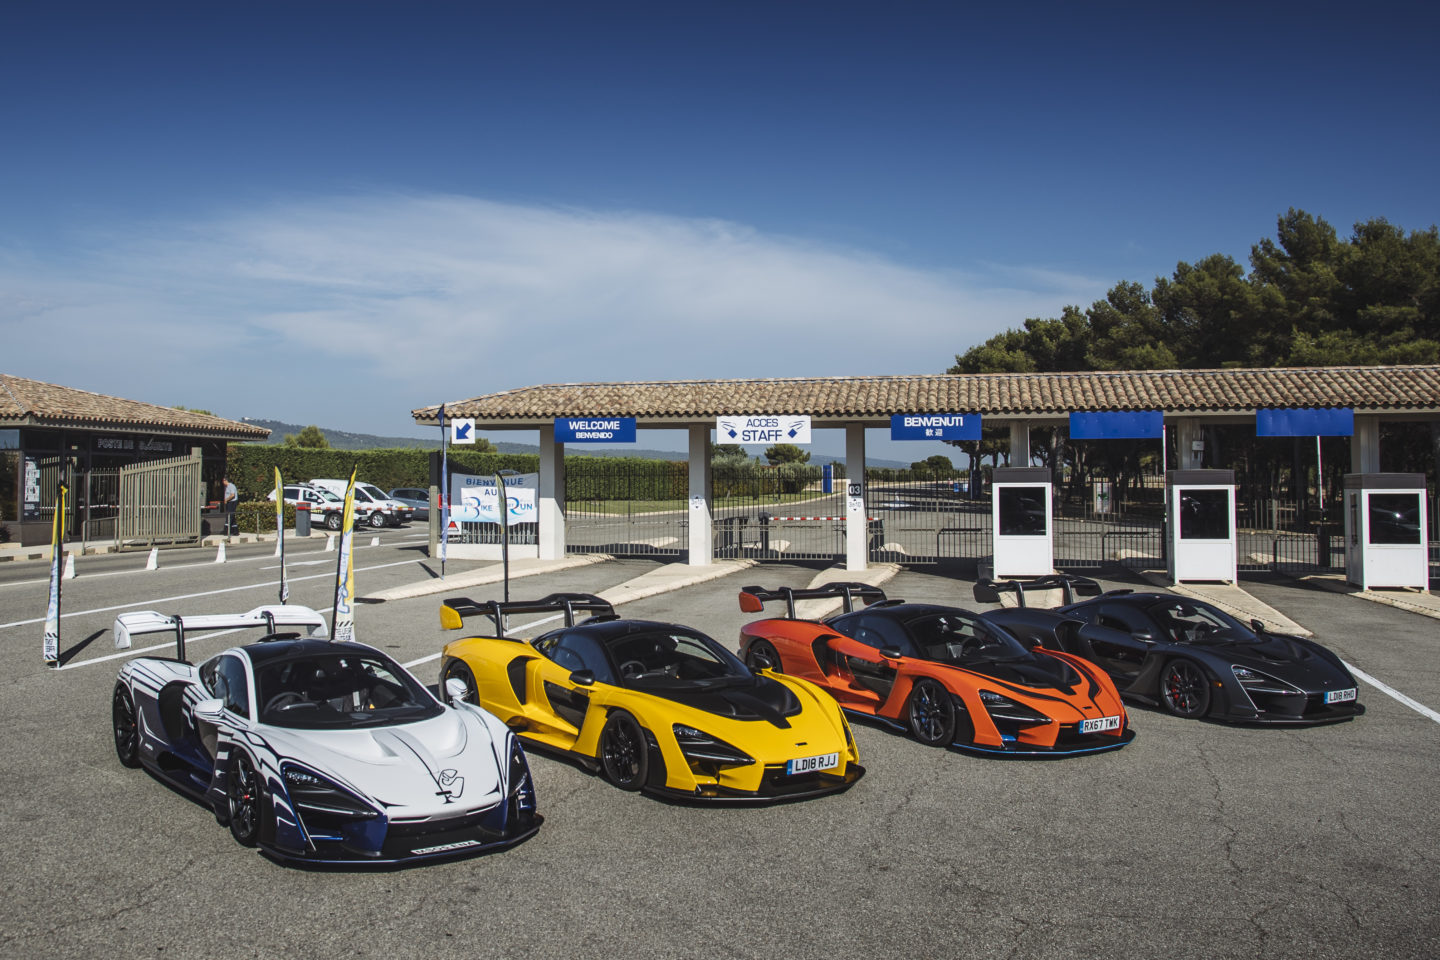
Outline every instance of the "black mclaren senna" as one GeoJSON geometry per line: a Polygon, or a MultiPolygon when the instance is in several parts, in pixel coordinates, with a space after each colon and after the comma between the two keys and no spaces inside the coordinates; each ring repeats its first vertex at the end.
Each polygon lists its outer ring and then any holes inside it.
{"type": "Polygon", "coordinates": [[[1338,656],[1314,640],[1269,632],[1258,619],[1247,625],[1207,602],[1171,594],[1115,590],[1075,602],[1075,594],[1098,594],[1098,585],[1084,578],[1054,578],[1044,584],[983,581],[975,587],[976,600],[993,601],[1002,592],[1017,592],[1023,606],[988,612],[987,616],[1024,640],[1078,655],[1104,668],[1124,697],[1161,707],[1177,717],[1272,725],[1314,725],[1349,720],[1364,714],[1354,677],[1338,656]],[[1067,603],[1052,609],[1023,607],[1025,587],[1049,586],[1063,589],[1067,603]]]}

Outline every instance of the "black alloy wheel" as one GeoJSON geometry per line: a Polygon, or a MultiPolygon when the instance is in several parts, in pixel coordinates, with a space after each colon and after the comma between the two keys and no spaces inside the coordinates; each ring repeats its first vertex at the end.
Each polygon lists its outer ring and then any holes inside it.
{"type": "Polygon", "coordinates": [[[328,529],[334,531],[340,530],[343,524],[343,517],[339,511],[332,511],[325,516],[324,526],[328,529]]]}
{"type": "Polygon", "coordinates": [[[754,640],[747,650],[745,659],[746,665],[755,671],[766,669],[782,671],[782,662],[776,648],[766,640],[754,640]]]}
{"type": "Polygon", "coordinates": [[[1166,664],[1161,677],[1161,699],[1169,713],[1182,718],[1198,718],[1204,716],[1209,710],[1211,695],[1209,684],[1201,668],[1193,662],[1185,659],[1175,659],[1166,664]]]}
{"type": "Polygon", "coordinates": [[[138,723],[132,696],[122,684],[117,684],[114,689],[112,704],[112,712],[115,746],[118,759],[123,766],[131,768],[139,767],[138,723]]]}
{"type": "Polygon", "coordinates": [[[446,689],[447,681],[453,678],[458,680],[465,684],[465,692],[461,699],[467,703],[479,706],[478,687],[472,671],[464,661],[457,659],[449,659],[443,669],[440,684],[440,691],[443,697],[448,700],[450,695],[446,689]]]}
{"type": "Polygon", "coordinates": [[[228,779],[227,792],[229,804],[229,828],[235,840],[243,846],[250,847],[255,845],[259,836],[263,802],[263,789],[254,765],[246,754],[237,751],[228,779]]]}
{"type": "Polygon", "coordinates": [[[607,780],[620,789],[628,791],[638,791],[644,786],[648,774],[649,762],[647,745],[643,730],[633,716],[622,711],[614,711],[608,719],[599,737],[599,750],[602,769],[607,780]]]}
{"type": "Polygon", "coordinates": [[[940,747],[948,746],[953,742],[956,725],[956,710],[950,694],[938,681],[923,677],[914,684],[907,708],[908,725],[912,733],[922,744],[940,747]]]}

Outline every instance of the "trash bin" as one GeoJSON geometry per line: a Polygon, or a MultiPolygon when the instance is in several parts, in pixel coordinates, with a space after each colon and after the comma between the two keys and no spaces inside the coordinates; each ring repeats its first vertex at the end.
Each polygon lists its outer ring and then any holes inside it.
{"type": "Polygon", "coordinates": [[[310,537],[311,525],[310,504],[306,502],[300,502],[295,505],[295,537],[310,537]]]}

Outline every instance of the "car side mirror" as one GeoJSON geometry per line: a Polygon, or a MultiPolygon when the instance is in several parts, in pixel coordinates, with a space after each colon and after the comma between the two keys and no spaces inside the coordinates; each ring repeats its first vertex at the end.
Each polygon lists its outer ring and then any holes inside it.
{"type": "Polygon", "coordinates": [[[1258,634],[1262,634],[1266,632],[1265,624],[1260,618],[1252,618],[1250,621],[1250,625],[1254,633],[1258,634]]]}
{"type": "Polygon", "coordinates": [[[220,699],[210,699],[197,702],[192,711],[195,718],[208,723],[218,723],[222,721],[224,710],[224,701],[220,699]]]}
{"type": "Polygon", "coordinates": [[[586,669],[573,671],[569,676],[570,682],[580,686],[592,686],[596,681],[593,671],[586,669]]]}
{"type": "Polygon", "coordinates": [[[468,688],[464,681],[456,677],[450,677],[445,680],[444,686],[446,695],[453,702],[459,702],[464,701],[468,688]]]}
{"type": "Polygon", "coordinates": [[[879,651],[882,657],[889,660],[899,660],[903,655],[900,649],[892,646],[881,647],[879,651]]]}
{"type": "Polygon", "coordinates": [[[764,606],[763,602],[752,594],[742,591],[739,595],[739,606],[741,611],[747,613],[758,613],[763,612],[764,606]]]}

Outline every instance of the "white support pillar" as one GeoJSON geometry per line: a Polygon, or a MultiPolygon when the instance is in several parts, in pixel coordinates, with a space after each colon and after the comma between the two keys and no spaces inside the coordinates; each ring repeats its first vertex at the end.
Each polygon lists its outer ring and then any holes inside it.
{"type": "Polygon", "coordinates": [[[1379,417],[1355,415],[1354,420],[1354,430],[1351,440],[1351,473],[1380,473],[1379,426],[1379,417]]]}
{"type": "Polygon", "coordinates": [[[846,424],[846,471],[847,475],[846,510],[846,569],[854,571],[866,570],[868,563],[868,522],[865,497],[865,427],[860,424],[846,424]]]}
{"type": "Polygon", "coordinates": [[[1029,427],[1029,421],[1010,421],[1010,467],[1029,467],[1031,458],[1029,427]]]}
{"type": "Polygon", "coordinates": [[[689,431],[688,564],[692,566],[709,566],[714,561],[712,475],[709,443],[711,426],[707,425],[691,425],[689,431]]]}
{"type": "Polygon", "coordinates": [[[554,440],[554,428],[552,424],[540,427],[539,501],[538,506],[539,536],[538,555],[540,559],[562,559],[566,553],[566,518],[564,444],[554,440]]]}
{"type": "Polygon", "coordinates": [[[1203,444],[1203,430],[1199,421],[1192,418],[1175,420],[1174,424],[1176,439],[1177,462],[1171,469],[1186,470],[1203,469],[1203,446],[1198,450],[1194,449],[1197,442],[1203,444]]]}

